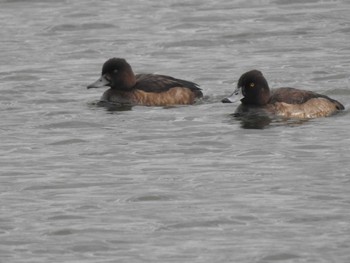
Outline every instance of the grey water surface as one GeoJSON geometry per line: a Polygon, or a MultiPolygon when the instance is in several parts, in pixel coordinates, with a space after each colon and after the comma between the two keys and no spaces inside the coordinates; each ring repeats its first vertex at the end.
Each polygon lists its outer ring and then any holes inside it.
{"type": "Polygon", "coordinates": [[[350,102],[350,2],[345,0],[261,0],[257,1],[235,0],[204,1],[146,0],[93,1],[73,0],[0,0],[0,140],[0,262],[305,262],[350,262],[350,102]],[[241,73],[254,68],[261,70],[272,87],[289,86],[312,90],[332,97],[343,103],[347,110],[335,116],[304,121],[282,120],[261,120],[250,123],[232,116],[237,104],[222,104],[220,100],[231,93],[241,73]],[[104,90],[87,90],[86,86],[98,78],[104,61],[112,57],[125,57],[137,73],[159,73],[198,82],[206,96],[202,101],[193,106],[112,108],[95,105],[104,90]]]}

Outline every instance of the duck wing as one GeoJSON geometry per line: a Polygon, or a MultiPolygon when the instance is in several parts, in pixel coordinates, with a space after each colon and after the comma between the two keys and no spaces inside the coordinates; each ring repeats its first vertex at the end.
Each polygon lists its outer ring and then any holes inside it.
{"type": "Polygon", "coordinates": [[[146,92],[158,92],[156,93],[164,92],[172,88],[177,87],[182,87],[187,88],[195,92],[200,92],[200,90],[199,85],[193,82],[188,81],[171,77],[170,76],[153,74],[137,74],[136,77],[136,83],[134,88],[145,91],[146,92]]]}
{"type": "Polygon", "coordinates": [[[333,103],[339,110],[343,110],[344,106],[336,100],[332,99],[325,95],[319,94],[312,91],[303,90],[294,88],[282,87],[284,88],[280,88],[273,90],[270,98],[270,102],[268,103],[282,102],[290,104],[302,104],[314,98],[321,98],[326,99],[333,103]]]}

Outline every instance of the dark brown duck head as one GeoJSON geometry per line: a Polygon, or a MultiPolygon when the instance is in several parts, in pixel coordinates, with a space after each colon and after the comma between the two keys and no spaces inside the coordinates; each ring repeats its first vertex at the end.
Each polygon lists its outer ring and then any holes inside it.
{"type": "Polygon", "coordinates": [[[108,86],[112,89],[124,91],[128,91],[132,89],[136,82],[135,76],[130,65],[129,65],[125,59],[121,58],[111,58],[104,63],[102,70],[101,77],[96,81],[88,86],[87,87],[88,89],[93,88],[98,88],[108,86]]]}
{"type": "Polygon", "coordinates": [[[241,93],[243,95],[243,99],[241,99],[242,104],[262,106],[267,104],[270,98],[270,90],[267,82],[265,78],[261,72],[257,70],[252,70],[245,73],[239,78],[237,86],[235,90],[231,96],[222,100],[223,103],[230,103],[236,101],[235,97],[241,93]]]}

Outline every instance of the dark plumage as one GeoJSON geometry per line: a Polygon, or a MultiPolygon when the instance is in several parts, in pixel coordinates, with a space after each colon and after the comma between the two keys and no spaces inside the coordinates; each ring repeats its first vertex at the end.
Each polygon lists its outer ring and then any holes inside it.
{"type": "MultiPolygon", "coordinates": [[[[344,106],[336,100],[332,99],[327,96],[310,91],[291,88],[280,88],[270,91],[268,84],[262,73],[256,69],[243,74],[238,81],[237,88],[233,95],[237,95],[241,91],[243,95],[243,99],[241,99],[241,105],[236,111],[246,111],[248,107],[259,107],[271,113],[282,116],[297,118],[311,118],[328,116],[333,114],[340,110],[344,110],[344,106]]],[[[221,101],[225,103],[233,102],[232,96],[221,101]]]]}
{"type": "Polygon", "coordinates": [[[134,74],[130,65],[123,58],[113,58],[106,61],[103,66],[101,77],[95,82],[86,88],[97,88],[105,86],[111,87],[103,95],[101,100],[111,102],[132,104],[152,106],[161,106],[181,104],[193,104],[197,98],[201,98],[203,95],[197,84],[192,82],[163,75],[151,74],[134,74]]]}

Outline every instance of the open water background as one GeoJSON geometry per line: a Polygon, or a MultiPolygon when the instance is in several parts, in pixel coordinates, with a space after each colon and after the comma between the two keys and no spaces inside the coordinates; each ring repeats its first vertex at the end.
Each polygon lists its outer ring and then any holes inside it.
{"type": "Polygon", "coordinates": [[[350,1],[332,1],[308,0],[297,1],[281,0],[240,1],[224,0],[216,1],[134,0],[104,1],[62,0],[48,1],[0,0],[0,141],[0,262],[268,262],[350,262],[350,118],[349,114],[350,100],[350,1]],[[253,68],[260,69],[269,81],[271,87],[290,86],[313,90],[330,96],[342,102],[347,110],[335,116],[302,122],[273,122],[261,129],[248,129],[246,124],[232,117],[236,105],[223,104],[219,101],[233,91],[234,84],[242,73],[253,68]],[[126,58],[136,72],[166,74],[200,83],[207,98],[197,105],[165,108],[159,107],[135,107],[123,110],[111,110],[94,105],[104,90],[86,90],[86,86],[98,78],[104,61],[113,56],[126,58]]]}

